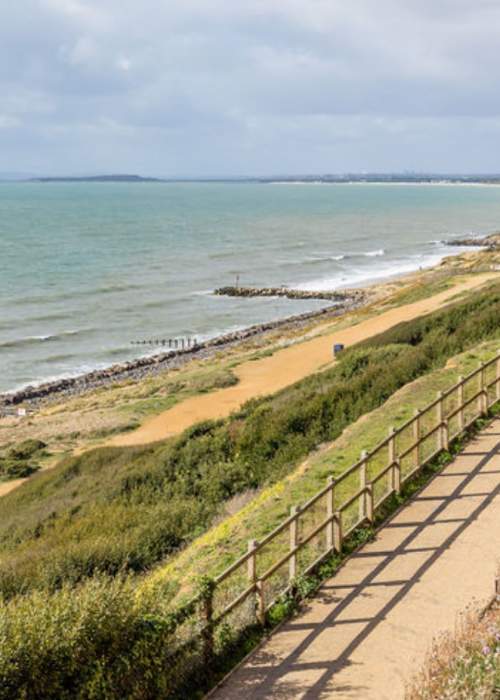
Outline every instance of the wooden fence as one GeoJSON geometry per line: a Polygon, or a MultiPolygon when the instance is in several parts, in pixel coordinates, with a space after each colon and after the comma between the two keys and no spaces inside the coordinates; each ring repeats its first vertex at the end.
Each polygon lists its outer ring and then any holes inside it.
{"type": "Polygon", "coordinates": [[[446,391],[438,393],[435,399],[397,429],[391,428],[387,437],[370,452],[363,452],[359,460],[337,477],[329,476],[324,487],[305,503],[291,508],[290,515],[262,539],[248,541],[248,551],[216,577],[200,602],[200,609],[195,622],[192,617],[187,635],[179,630],[178,642],[185,641],[194,634],[200,639],[203,657],[208,658],[218,647],[216,631],[223,624],[234,632],[256,623],[265,624],[267,612],[281,594],[290,589],[297,577],[309,574],[322,560],[335,553],[341,553],[345,538],[361,525],[373,523],[377,511],[388,498],[401,491],[402,485],[438,454],[447,449],[451,441],[500,400],[500,351],[495,358],[481,365],[446,391]]]}

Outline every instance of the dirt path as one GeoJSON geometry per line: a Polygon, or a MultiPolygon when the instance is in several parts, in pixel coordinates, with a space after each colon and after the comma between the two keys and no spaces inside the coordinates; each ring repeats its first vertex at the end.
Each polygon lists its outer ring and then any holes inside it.
{"type": "Polygon", "coordinates": [[[4,482],[0,482],[0,497],[8,493],[13,490],[26,481],[26,478],[21,478],[19,479],[15,479],[4,482]]]}
{"type": "Polygon", "coordinates": [[[377,539],[353,556],[333,579],[327,581],[304,611],[278,630],[211,697],[215,700],[307,699],[364,700],[403,700],[405,683],[420,667],[435,635],[454,626],[460,613],[471,603],[484,604],[493,594],[493,584],[500,552],[500,423],[498,419],[378,533],[377,539]]]}
{"type": "Polygon", "coordinates": [[[120,445],[133,445],[150,443],[177,434],[198,421],[225,417],[251,398],[276,392],[318,370],[332,361],[332,343],[337,342],[351,345],[386,330],[402,321],[409,320],[434,310],[458,293],[478,287],[488,280],[499,275],[494,273],[485,273],[466,280],[445,291],[427,299],[386,311],[375,317],[361,322],[356,325],[276,351],[272,356],[242,363],[234,371],[239,380],[237,385],[185,400],[172,408],[147,420],[138,429],[126,434],[116,436],[107,444],[120,445]]]}

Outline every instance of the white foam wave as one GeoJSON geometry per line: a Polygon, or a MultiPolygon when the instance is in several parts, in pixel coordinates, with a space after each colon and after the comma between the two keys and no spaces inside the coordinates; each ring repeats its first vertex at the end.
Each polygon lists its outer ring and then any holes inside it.
{"type": "Polygon", "coordinates": [[[22,338],[6,340],[0,343],[0,348],[12,348],[29,345],[32,345],[45,342],[60,340],[67,336],[71,336],[78,335],[85,332],[83,329],[74,329],[51,334],[33,335],[22,338]]]}
{"type": "Polygon", "coordinates": [[[292,261],[282,261],[282,264],[289,266],[298,266],[305,265],[322,264],[330,262],[338,262],[346,260],[352,260],[369,257],[368,258],[383,256],[386,255],[385,249],[376,249],[376,250],[360,252],[351,252],[339,254],[327,254],[329,253],[311,255],[304,259],[300,259],[292,261]]]}
{"type": "Polygon", "coordinates": [[[419,255],[408,258],[395,260],[384,265],[377,266],[377,268],[352,268],[332,277],[318,279],[314,279],[295,285],[295,288],[307,291],[332,291],[346,287],[350,287],[361,285],[410,273],[423,268],[430,267],[438,263],[444,256],[439,254],[429,255],[419,255]]]}
{"type": "Polygon", "coordinates": [[[382,248],[373,251],[369,251],[362,254],[366,257],[376,257],[385,255],[385,250],[382,248]]]}

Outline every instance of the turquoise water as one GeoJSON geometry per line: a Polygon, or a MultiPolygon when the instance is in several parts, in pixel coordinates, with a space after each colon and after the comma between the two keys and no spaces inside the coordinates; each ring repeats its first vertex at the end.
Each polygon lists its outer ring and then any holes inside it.
{"type": "Polygon", "coordinates": [[[500,188],[473,186],[199,184],[164,184],[0,183],[0,392],[104,366],[145,353],[131,342],[151,338],[197,337],[201,339],[254,323],[318,308],[323,303],[267,299],[231,299],[210,295],[215,286],[234,283],[237,274],[242,284],[301,286],[308,289],[348,286],[429,265],[454,250],[443,246],[439,240],[470,233],[486,233],[497,229],[500,221],[500,188]]]}

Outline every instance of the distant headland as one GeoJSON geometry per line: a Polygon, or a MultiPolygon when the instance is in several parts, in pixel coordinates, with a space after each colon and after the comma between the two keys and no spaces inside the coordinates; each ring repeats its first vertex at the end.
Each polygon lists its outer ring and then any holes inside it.
{"type": "Polygon", "coordinates": [[[103,182],[133,183],[142,182],[161,182],[161,179],[150,177],[143,177],[138,175],[122,174],[112,174],[110,175],[84,176],[78,177],[74,176],[56,177],[41,177],[31,178],[30,182],[103,182]]]}

